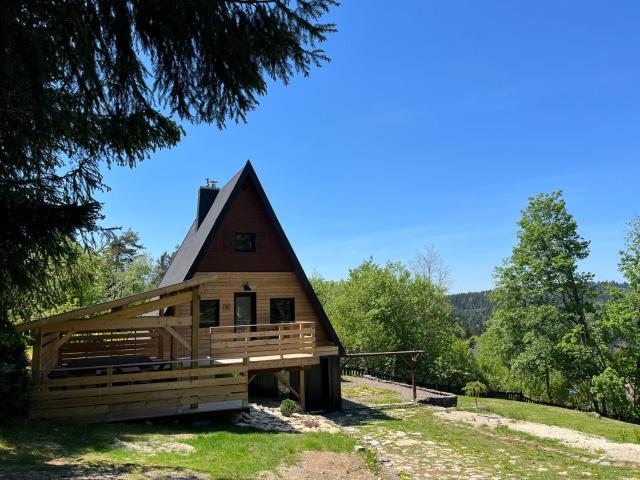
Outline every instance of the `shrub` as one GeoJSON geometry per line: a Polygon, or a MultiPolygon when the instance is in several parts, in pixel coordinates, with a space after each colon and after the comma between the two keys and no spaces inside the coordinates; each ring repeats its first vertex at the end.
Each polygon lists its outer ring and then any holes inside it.
{"type": "Polygon", "coordinates": [[[30,377],[27,369],[28,363],[26,353],[26,345],[24,336],[18,333],[8,320],[0,318],[0,399],[0,419],[8,419],[26,413],[30,383],[30,377]]]}
{"type": "Polygon", "coordinates": [[[283,415],[288,417],[295,413],[300,413],[301,409],[298,403],[290,399],[286,399],[281,402],[280,410],[283,415]]]}

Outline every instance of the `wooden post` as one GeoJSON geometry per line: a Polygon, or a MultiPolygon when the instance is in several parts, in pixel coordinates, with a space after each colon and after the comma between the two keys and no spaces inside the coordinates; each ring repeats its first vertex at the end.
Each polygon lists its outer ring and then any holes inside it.
{"type": "Polygon", "coordinates": [[[245,327],[244,325],[244,335],[244,351],[245,357],[248,363],[249,353],[248,347],[249,345],[249,330],[246,325],[245,327]]]}
{"type": "Polygon", "coordinates": [[[178,344],[177,340],[174,336],[169,334],[170,344],[170,349],[171,369],[173,370],[178,369],[178,344]]]}
{"type": "Polygon", "coordinates": [[[42,333],[40,329],[37,329],[34,333],[33,339],[32,360],[32,370],[37,383],[40,383],[42,379],[41,377],[42,369],[41,351],[42,345],[42,333]]]}
{"type": "Polygon", "coordinates": [[[199,285],[192,288],[192,306],[191,310],[192,316],[192,329],[191,352],[191,368],[198,368],[199,348],[199,333],[200,311],[200,294],[199,285]]]}
{"type": "Polygon", "coordinates": [[[178,351],[177,353],[178,345],[177,340],[174,336],[170,335],[170,339],[171,345],[170,343],[171,357],[171,368],[173,369],[177,369],[178,365],[178,351]]]}
{"type": "Polygon", "coordinates": [[[416,369],[417,357],[418,356],[414,355],[411,358],[411,372],[412,382],[413,400],[414,404],[417,400],[417,396],[416,377],[416,369]]]}
{"type": "MultiPolygon", "coordinates": [[[[154,330],[157,334],[158,348],[158,358],[163,360],[164,356],[164,336],[167,332],[163,332],[160,328],[158,328],[154,330]]],[[[164,313],[163,309],[159,309],[158,314],[159,312],[159,317],[160,321],[164,315],[164,313]]]]}
{"type": "Polygon", "coordinates": [[[302,411],[304,412],[306,410],[305,387],[305,372],[304,367],[301,367],[299,377],[299,393],[300,393],[299,397],[302,411]]]}
{"type": "MultiPolygon", "coordinates": [[[[191,310],[192,318],[192,327],[191,350],[191,368],[194,369],[198,368],[199,348],[199,334],[200,312],[200,293],[199,286],[192,287],[192,306],[191,310]]],[[[198,409],[198,402],[190,405],[191,409],[198,409]]],[[[197,377],[191,377],[194,381],[197,377]]]]}

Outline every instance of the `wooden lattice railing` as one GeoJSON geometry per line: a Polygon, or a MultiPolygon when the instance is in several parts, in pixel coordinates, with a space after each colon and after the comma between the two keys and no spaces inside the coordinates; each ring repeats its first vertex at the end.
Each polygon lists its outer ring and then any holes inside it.
{"type": "Polygon", "coordinates": [[[316,344],[315,326],[314,322],[295,322],[297,323],[263,324],[248,326],[210,327],[211,355],[213,359],[226,358],[277,357],[281,359],[298,354],[306,354],[313,356],[316,344]]]}
{"type": "Polygon", "coordinates": [[[60,348],[59,357],[59,363],[65,364],[76,359],[94,357],[110,357],[116,355],[143,355],[153,358],[159,357],[160,335],[160,329],[137,329],[135,330],[124,330],[93,332],[77,332],[60,348]]]}

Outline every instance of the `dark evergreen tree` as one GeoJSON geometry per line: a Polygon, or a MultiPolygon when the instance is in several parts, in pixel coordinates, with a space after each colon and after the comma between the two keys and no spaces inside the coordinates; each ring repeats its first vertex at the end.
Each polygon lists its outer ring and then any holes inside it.
{"type": "Polygon", "coordinates": [[[184,133],[178,121],[207,122],[222,128],[228,120],[245,121],[247,113],[258,105],[258,97],[266,93],[268,78],[287,83],[294,73],[309,74],[312,67],[328,60],[323,51],[316,48],[335,27],[320,20],[335,0],[207,0],[173,1],[97,0],[93,1],[7,0],[0,3],[0,206],[4,223],[0,233],[0,324],[5,326],[26,316],[20,301],[34,295],[47,296],[51,265],[64,265],[73,259],[77,237],[89,238],[98,228],[100,205],[93,195],[106,188],[100,170],[101,165],[133,167],[157,149],[174,146],[184,133]]]}
{"type": "Polygon", "coordinates": [[[170,253],[166,251],[162,253],[155,263],[152,282],[154,286],[158,286],[164,275],[167,271],[177,252],[179,246],[176,246],[174,250],[170,253]]]}
{"type": "Polygon", "coordinates": [[[134,166],[156,149],[176,145],[183,133],[178,120],[213,123],[221,129],[227,120],[242,121],[258,103],[258,97],[266,93],[268,77],[286,82],[297,72],[307,75],[312,67],[328,59],[322,51],[315,48],[335,26],[319,22],[334,0],[259,1],[255,0],[219,1],[215,0],[167,1],[98,1],[10,0],[0,3],[0,199],[4,220],[0,235],[0,292],[4,317],[21,290],[41,285],[46,263],[69,252],[68,242],[79,234],[95,232],[101,209],[94,197],[96,190],[105,189],[99,165],[134,166]]]}

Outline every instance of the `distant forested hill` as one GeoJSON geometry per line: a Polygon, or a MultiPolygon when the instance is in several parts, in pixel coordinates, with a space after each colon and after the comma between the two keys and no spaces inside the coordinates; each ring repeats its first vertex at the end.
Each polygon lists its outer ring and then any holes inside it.
{"type": "Polygon", "coordinates": [[[492,291],[483,291],[479,292],[470,292],[448,295],[448,299],[452,307],[455,322],[465,331],[465,337],[478,336],[484,332],[486,322],[491,317],[493,310],[493,305],[489,296],[492,291]]]}
{"type": "MultiPolygon", "coordinates": [[[[452,306],[454,319],[459,326],[464,330],[466,338],[479,335],[484,332],[486,323],[493,313],[493,305],[490,299],[491,290],[486,291],[461,293],[448,295],[448,300],[452,306]]],[[[594,285],[598,293],[595,299],[595,303],[603,303],[607,301],[609,297],[608,290],[611,288],[619,288],[626,291],[628,284],[611,281],[605,281],[603,282],[595,282],[594,285]]]]}

